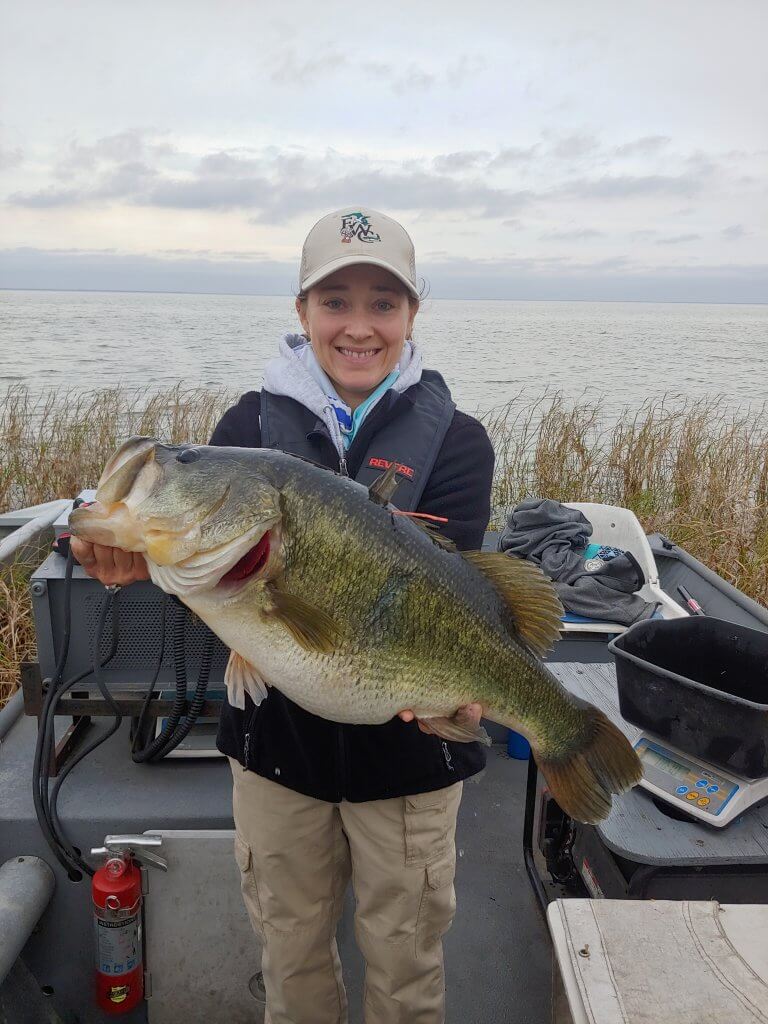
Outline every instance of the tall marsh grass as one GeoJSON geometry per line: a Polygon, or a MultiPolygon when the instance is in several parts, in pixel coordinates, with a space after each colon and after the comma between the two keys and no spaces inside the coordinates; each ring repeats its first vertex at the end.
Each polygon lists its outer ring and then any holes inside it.
{"type": "MultiPolygon", "coordinates": [[[[556,392],[532,398],[522,394],[483,418],[497,455],[492,525],[502,527],[506,511],[527,496],[548,497],[563,501],[599,501],[631,507],[647,531],[662,531],[754,599],[768,605],[768,412],[763,408],[734,413],[717,401],[683,401],[673,395],[609,417],[594,400],[568,401],[556,392]]],[[[237,398],[232,392],[175,388],[163,392],[121,389],[85,392],[51,392],[35,398],[22,387],[8,390],[0,409],[0,511],[75,495],[82,487],[94,487],[104,463],[118,444],[130,434],[152,435],[173,443],[188,441],[205,444],[222,413],[237,398]]],[[[0,568],[0,704],[16,685],[19,660],[33,656],[34,643],[26,584],[32,564],[0,568]]]]}

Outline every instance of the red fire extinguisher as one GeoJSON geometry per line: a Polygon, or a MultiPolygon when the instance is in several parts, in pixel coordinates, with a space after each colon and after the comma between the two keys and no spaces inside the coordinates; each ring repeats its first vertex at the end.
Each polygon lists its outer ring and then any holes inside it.
{"type": "Polygon", "coordinates": [[[133,1009],[144,997],[144,982],[142,901],[143,895],[142,874],[138,861],[168,870],[165,861],[145,850],[146,846],[159,846],[162,841],[160,836],[142,835],[106,836],[104,847],[92,850],[92,854],[106,856],[105,861],[94,874],[92,881],[92,894],[94,913],[96,968],[96,997],[99,1007],[107,1014],[117,1015],[133,1009]]]}

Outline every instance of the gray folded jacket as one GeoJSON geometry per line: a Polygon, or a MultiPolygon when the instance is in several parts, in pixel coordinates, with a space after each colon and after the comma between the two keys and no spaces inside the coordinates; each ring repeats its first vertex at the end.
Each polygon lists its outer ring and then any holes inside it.
{"type": "Polygon", "coordinates": [[[581,512],[550,499],[526,499],[509,514],[506,526],[500,536],[498,550],[535,562],[554,582],[559,597],[566,610],[581,616],[628,625],[652,615],[657,606],[642,599],[636,593],[646,582],[641,566],[630,552],[622,552],[607,560],[585,559],[584,554],[592,534],[592,526],[581,512]]]}

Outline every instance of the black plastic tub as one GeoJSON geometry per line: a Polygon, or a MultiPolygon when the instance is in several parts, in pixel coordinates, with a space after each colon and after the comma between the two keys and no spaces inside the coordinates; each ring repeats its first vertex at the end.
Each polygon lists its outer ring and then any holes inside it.
{"type": "Polygon", "coordinates": [[[682,751],[751,780],[768,775],[768,633],[704,615],[683,619],[641,621],[610,642],[609,648],[615,656],[620,710],[623,718],[682,751]]]}

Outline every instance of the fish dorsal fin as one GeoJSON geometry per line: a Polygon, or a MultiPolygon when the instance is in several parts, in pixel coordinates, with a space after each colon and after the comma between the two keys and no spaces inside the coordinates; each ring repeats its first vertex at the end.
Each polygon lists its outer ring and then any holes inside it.
{"type": "Polygon", "coordinates": [[[269,613],[283,624],[300,646],[309,652],[329,654],[335,650],[340,639],[340,630],[335,621],[324,611],[295,595],[286,592],[273,585],[268,585],[268,591],[272,601],[272,607],[269,613]]]}
{"type": "Polygon", "coordinates": [[[515,556],[491,552],[464,552],[463,557],[471,564],[494,586],[511,613],[517,632],[536,654],[543,656],[559,637],[563,608],[558,598],[552,581],[533,563],[515,556]]]}
{"type": "Polygon", "coordinates": [[[390,501],[398,486],[399,482],[396,477],[397,471],[397,463],[393,461],[384,473],[379,476],[368,488],[369,499],[381,505],[386,506],[390,501]]]}
{"type": "Polygon", "coordinates": [[[418,514],[414,514],[398,511],[397,514],[406,518],[424,532],[434,544],[447,551],[453,552],[457,551],[455,543],[440,532],[439,527],[425,519],[418,518],[418,514]]]}

